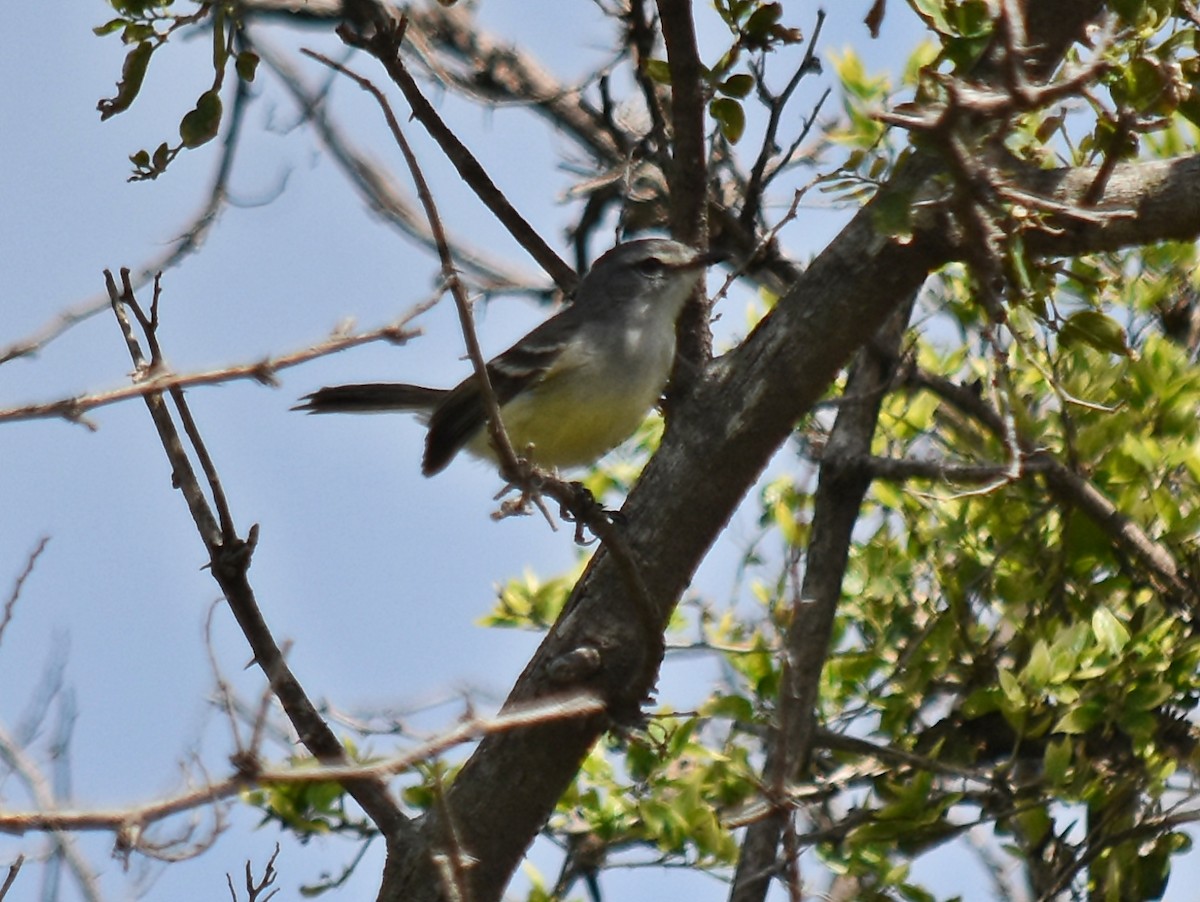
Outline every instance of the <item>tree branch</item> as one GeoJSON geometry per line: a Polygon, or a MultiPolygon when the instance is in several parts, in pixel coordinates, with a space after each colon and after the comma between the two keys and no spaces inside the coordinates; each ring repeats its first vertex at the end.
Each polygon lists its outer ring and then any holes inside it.
{"type": "MultiPolygon", "coordinates": [[[[671,121],[673,145],[670,170],[667,174],[670,193],[670,228],[674,237],[694,247],[708,247],[708,173],[704,135],[705,114],[704,67],[699,57],[693,20],[691,0],[658,0],[659,14],[671,78],[671,121]]],[[[683,312],[677,325],[678,341],[668,400],[684,392],[712,354],[712,335],[709,323],[710,311],[705,293],[698,290],[683,312]]]]}
{"type": "MultiPolygon", "coordinates": [[[[257,526],[251,528],[245,541],[237,536],[227,511],[221,510],[220,525],[209,504],[160,392],[151,392],[143,396],[173,471],[173,481],[184,496],[209,557],[211,570],[271,687],[304,744],[314,756],[325,762],[343,763],[347,760],[343,745],[322,718],[292,672],[264,620],[246,574],[257,538],[257,526]]],[[[370,779],[346,780],[345,789],[390,839],[412,834],[414,829],[380,781],[370,779]]],[[[123,270],[120,291],[110,273],[106,272],[106,283],[115,315],[121,328],[137,373],[148,372],[153,361],[146,360],[129,323],[125,308],[133,309],[153,346],[157,346],[153,331],[157,324],[156,311],[148,318],[138,306],[127,270],[123,270]]],[[[190,420],[181,391],[176,388],[173,399],[185,421],[190,420]]],[[[199,437],[193,430],[188,436],[196,441],[199,437]]]]}
{"type": "MultiPolygon", "coordinates": [[[[1084,512],[1116,545],[1130,553],[1146,567],[1160,590],[1175,596],[1192,612],[1196,611],[1200,593],[1166,547],[1155,541],[1134,521],[1122,512],[1093,484],[1048,452],[1038,449],[1029,436],[1017,433],[1019,449],[1025,459],[1036,462],[1050,488],[1084,512]]],[[[931,391],[978,421],[1001,439],[1009,427],[1002,415],[977,394],[944,378],[928,373],[913,371],[909,378],[913,384],[931,391]]]]}
{"type": "MultiPolygon", "coordinates": [[[[817,728],[816,709],[821,674],[827,657],[854,527],[871,480],[870,471],[855,465],[855,460],[869,454],[882,402],[897,365],[901,343],[916,299],[916,291],[896,310],[878,336],[858,353],[842,395],[856,400],[841,405],[822,458],[803,582],[791,603],[792,617],[786,636],[775,728],[768,748],[764,774],[764,789],[776,809],[749,828],[744,840],[730,896],[731,902],[762,902],[772,879],[776,874],[780,839],[790,827],[793,808],[785,799],[787,786],[800,780],[808,765],[817,728]]],[[[794,862],[783,861],[785,871],[794,862]]]]}
{"type": "MultiPolygon", "coordinates": [[[[942,170],[940,162],[919,152],[878,199],[869,204],[815,260],[740,348],[717,361],[682,400],[672,427],[623,508],[624,536],[664,624],[702,558],[749,487],[800,417],[809,411],[855,349],[870,338],[901,301],[917,291],[929,271],[951,260],[957,252],[936,216],[921,217],[910,239],[900,242],[876,231],[876,208],[896,192],[914,193],[942,170]],[[702,474],[715,472],[722,478],[705,480],[702,474]]],[[[486,850],[469,876],[474,902],[498,898],[513,869],[605,725],[600,717],[484,739],[450,788],[447,803],[468,854],[486,850]],[[504,803],[498,803],[495,787],[505,785],[504,803]]],[[[511,691],[509,705],[563,689],[556,662],[583,648],[598,654],[600,665],[585,682],[618,710],[642,700],[656,675],[637,651],[646,645],[636,617],[629,616],[627,588],[614,559],[601,549],[577,585],[566,610],[511,691]]],[[[1038,19],[1050,26],[1040,33],[1029,24],[1030,40],[1049,54],[1067,47],[1097,7],[1095,3],[1060,0],[1038,3],[1038,19]]],[[[388,861],[380,899],[439,899],[436,877],[412,854],[388,861]]],[[[1162,232],[1165,223],[1138,217],[1136,230],[1124,218],[1087,226],[1089,240],[1099,243],[1145,241],[1162,232]]],[[[425,843],[445,829],[436,813],[422,829],[425,843]]],[[[1200,233],[1200,204],[1188,211],[1193,235],[1200,233]]],[[[1138,213],[1153,208],[1155,201],[1142,197],[1138,213]]],[[[1079,204],[1073,177],[1068,202],[1079,204]]],[[[1134,176],[1137,165],[1117,169],[1134,176]]]]}
{"type": "MultiPolygon", "coordinates": [[[[404,193],[390,173],[351,143],[340,126],[330,116],[323,97],[306,87],[300,73],[287,56],[256,39],[255,48],[264,62],[281,80],[333,160],[341,169],[370,208],[403,233],[432,249],[435,243],[426,221],[419,215],[411,198],[404,193]]],[[[508,263],[470,246],[458,237],[449,239],[459,263],[471,278],[479,281],[481,289],[487,293],[525,293],[548,299],[553,289],[548,285],[540,285],[508,263]]]]}
{"type": "Polygon", "coordinates": [[[419,330],[409,329],[406,324],[429,308],[431,302],[415,306],[396,322],[363,333],[337,334],[319,343],[300,350],[265,358],[259,361],[195,373],[177,374],[164,370],[162,365],[139,373],[139,381],[117,389],[0,410],[0,422],[55,418],[84,423],[90,428],[96,428],[83,416],[89,411],[132,398],[149,396],[169,390],[247,380],[273,385],[277,372],[309,361],[367,343],[385,341],[400,345],[419,334],[419,330]]]}
{"type": "Polygon", "coordinates": [[[576,273],[541,237],[507,199],[470,151],[444,122],[424,96],[400,58],[399,51],[403,26],[391,32],[380,31],[367,39],[346,28],[339,29],[339,34],[348,44],[365,50],[381,62],[388,74],[404,95],[415,117],[438,144],[447,158],[479,198],[564,292],[570,294],[579,279],[576,273]]]}
{"type": "MultiPolygon", "coordinates": [[[[585,692],[542,701],[519,710],[512,710],[491,718],[470,717],[442,734],[403,753],[363,764],[353,763],[281,768],[263,767],[250,771],[239,770],[224,779],[193,790],[145,804],[110,810],[72,811],[57,810],[51,798],[39,798],[37,810],[0,812],[0,832],[16,835],[42,831],[51,832],[97,830],[111,831],[128,837],[136,851],[137,839],[147,827],[176,815],[232,798],[248,788],[274,784],[294,785],[333,782],[347,783],[378,780],[408,771],[416,764],[443,754],[456,746],[492,734],[523,728],[536,723],[594,715],[602,710],[602,702],[585,692]]],[[[6,735],[0,732],[0,752],[6,760],[12,758],[12,746],[6,735]]]]}

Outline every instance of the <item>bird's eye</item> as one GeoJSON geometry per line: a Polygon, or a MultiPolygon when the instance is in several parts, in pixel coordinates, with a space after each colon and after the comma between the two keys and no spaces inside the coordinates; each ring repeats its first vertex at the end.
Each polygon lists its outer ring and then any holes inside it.
{"type": "Polygon", "coordinates": [[[649,257],[636,264],[636,269],[644,276],[651,277],[659,275],[664,271],[665,267],[664,263],[660,259],[653,257],[649,257]]]}

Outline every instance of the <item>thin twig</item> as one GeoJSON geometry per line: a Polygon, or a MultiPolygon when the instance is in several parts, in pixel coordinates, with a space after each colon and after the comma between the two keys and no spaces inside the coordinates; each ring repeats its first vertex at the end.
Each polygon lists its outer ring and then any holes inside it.
{"type": "MultiPolygon", "coordinates": [[[[191,462],[175,429],[160,390],[141,394],[173,467],[172,480],[182,493],[206,546],[212,547],[219,544],[221,532],[209,508],[191,462]]],[[[124,337],[135,368],[135,377],[152,372],[126,314],[126,309],[139,310],[138,317],[143,318],[137,305],[128,269],[124,267],[121,271],[122,287],[119,292],[110,270],[104,273],[113,311],[124,337]]]]}
{"type": "Polygon", "coordinates": [[[42,536],[27,558],[25,566],[14,582],[13,588],[0,616],[0,644],[2,644],[4,632],[12,619],[17,601],[20,595],[23,585],[32,573],[38,559],[43,552],[49,541],[49,536],[42,536]]]}
{"type": "MultiPolygon", "coordinates": [[[[174,483],[183,494],[206,549],[213,574],[272,689],[306,747],[320,760],[339,763],[347,761],[345,748],[321,716],[288,665],[259,608],[246,574],[259,536],[257,525],[250,528],[244,540],[237,536],[227,512],[223,514],[224,528],[219,527],[160,392],[146,394],[144,398],[173,471],[174,483]]],[[[344,787],[391,842],[410,839],[416,828],[400,809],[383,784],[372,779],[347,780],[344,787]]],[[[119,293],[111,273],[104,272],[115,315],[125,337],[137,373],[150,369],[128,320],[126,309],[132,310],[143,325],[155,326],[155,310],[147,318],[135,299],[127,270],[122,271],[123,288],[119,293]]],[[[242,762],[244,775],[252,762],[242,762]]]]}
{"type": "Polygon", "coordinates": [[[331,782],[350,783],[393,776],[411,769],[415,764],[442,754],[456,746],[488,736],[564,719],[592,717],[605,711],[604,702],[592,693],[585,691],[538,701],[510,709],[489,718],[470,718],[431,740],[401,754],[363,764],[301,766],[281,768],[262,767],[252,776],[240,771],[224,779],[193,790],[145,804],[120,809],[80,811],[55,811],[49,799],[33,811],[0,813],[0,833],[19,835],[35,831],[138,830],[169,817],[234,797],[249,787],[274,784],[303,785],[331,782]]]}
{"type": "Polygon", "coordinates": [[[18,874],[25,861],[25,856],[19,853],[14,862],[9,866],[7,875],[4,881],[0,886],[0,902],[4,899],[10,889],[15,881],[18,874]]]}
{"type": "MultiPolygon", "coordinates": [[[[132,384],[108,391],[0,410],[0,421],[58,418],[96,428],[84,415],[91,410],[133,398],[143,397],[177,388],[222,384],[233,381],[250,380],[269,385],[276,384],[275,375],[278,371],[364,344],[382,341],[400,345],[419,334],[419,330],[406,327],[407,323],[429,308],[431,301],[416,306],[395,322],[366,332],[350,334],[337,333],[327,339],[302,349],[248,363],[188,374],[180,374],[162,371],[151,374],[146,369],[139,372],[140,379],[132,384]]],[[[130,287],[135,287],[131,278],[130,287]]]]}
{"type": "MultiPolygon", "coordinates": [[[[426,222],[415,209],[415,203],[399,186],[391,174],[352,143],[327,109],[323,93],[310,90],[304,83],[299,72],[289,59],[261,40],[255,42],[255,48],[261,59],[280,79],[291,94],[305,120],[313,129],[332,159],[374,212],[405,235],[432,249],[433,239],[426,222]]],[[[552,284],[544,284],[518,270],[511,264],[472,246],[455,236],[450,242],[463,269],[486,294],[511,294],[528,295],[540,300],[549,300],[554,291],[552,284]]]]}
{"type": "MultiPolygon", "coordinates": [[[[222,673],[215,652],[212,633],[214,616],[220,605],[220,599],[210,604],[205,620],[204,631],[205,649],[216,686],[216,700],[221,710],[228,718],[231,736],[235,750],[234,759],[241,760],[249,750],[242,742],[237,720],[234,695],[228,682],[222,673]]],[[[255,748],[251,744],[250,749],[255,748]]]]}
{"type": "MultiPolygon", "coordinates": [[[[444,278],[454,300],[469,357],[480,386],[482,400],[486,411],[490,438],[499,460],[502,475],[511,481],[519,478],[523,468],[504,427],[499,404],[488,373],[487,364],[475,330],[471,305],[457,271],[434,199],[416,158],[385,96],[373,83],[336,62],[312,50],[304,49],[303,53],[351,79],[379,103],[388,125],[414,180],[418,197],[424,207],[441,263],[444,278]]],[[[548,513],[543,509],[548,521],[553,525],[548,513]]]]}
{"type": "MultiPolygon", "coordinates": [[[[809,39],[804,57],[785,87],[777,97],[768,93],[762,79],[759,79],[760,96],[769,106],[769,116],[759,153],[751,169],[743,199],[743,205],[739,217],[744,227],[749,230],[753,228],[759,217],[761,196],[770,179],[764,175],[771,155],[777,152],[776,140],[784,109],[804,76],[813,71],[819,71],[820,65],[815,55],[826,14],[823,9],[818,9],[812,34],[809,39]]],[[[829,94],[827,89],[818,101],[813,113],[807,120],[800,136],[775,169],[775,173],[784,166],[815,121],[820,108],[829,94]]]]}
{"type": "Polygon", "coordinates": [[[549,245],[507,199],[471,152],[442,120],[433,107],[424,96],[398,55],[404,27],[403,21],[393,32],[378,31],[368,39],[345,27],[339,28],[338,33],[347,44],[366,50],[378,59],[404,95],[414,116],[441,147],[448,159],[479,198],[565,293],[571,293],[578,281],[578,275],[549,245]]]}
{"type": "MultiPolygon", "coordinates": [[[[27,756],[22,748],[4,728],[0,725],[0,759],[13,771],[26,787],[38,812],[45,812],[53,809],[56,802],[53,791],[36,765],[27,756]]],[[[101,902],[97,876],[83,854],[79,851],[76,838],[67,831],[54,827],[48,827],[78,885],[79,890],[86,902],[101,902]]],[[[5,831],[0,823],[0,833],[5,831]]]]}
{"type": "MultiPolygon", "coordinates": [[[[644,103],[651,120],[650,135],[652,142],[652,155],[659,168],[665,171],[669,168],[670,145],[660,93],[660,87],[647,73],[647,63],[652,59],[656,38],[654,24],[646,9],[647,0],[631,0],[625,20],[628,24],[629,45],[634,53],[634,77],[641,91],[644,103]]],[[[607,121],[614,123],[610,114],[607,121]]]]}
{"type": "MultiPolygon", "coordinates": [[[[184,391],[179,385],[173,385],[168,391],[189,441],[205,477],[220,526],[222,543],[227,546],[238,541],[229,504],[218,472],[188,405],[184,391]]],[[[163,368],[165,359],[158,342],[157,335],[159,302],[161,295],[161,273],[155,276],[150,321],[142,320],[142,327],[152,351],[151,370],[157,371],[163,368]]],[[[141,318],[140,309],[130,298],[131,307],[141,318]]]]}

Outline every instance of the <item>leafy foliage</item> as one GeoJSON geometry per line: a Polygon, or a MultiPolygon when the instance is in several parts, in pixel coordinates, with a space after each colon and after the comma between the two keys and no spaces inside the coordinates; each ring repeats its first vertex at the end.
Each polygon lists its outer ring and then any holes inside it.
{"type": "Polygon", "coordinates": [[[254,81],[259,57],[250,49],[236,49],[241,25],[239,4],[232,2],[203,2],[194,13],[183,15],[172,12],[173,0],[147,0],[143,2],[108,0],[118,16],[93,30],[100,36],[120,33],[123,43],[134,45],[126,56],[116,96],[98,102],[102,120],[128,110],[140,91],[154,52],[180,33],[199,28],[211,29],[213,78],[211,86],[200,95],[194,106],[179,122],[180,144],[161,143],[154,151],[140,150],[129,157],[135,168],[130,181],[152,180],[163,174],[170,163],[182,150],[198,148],[215,138],[221,125],[224,109],[220,94],[227,69],[232,66],[238,79],[246,83],[254,81]]]}
{"type": "MultiPolygon", "coordinates": [[[[968,265],[946,268],[929,287],[907,342],[908,373],[885,399],[872,453],[893,461],[922,463],[917,475],[876,480],[860,513],[820,692],[818,741],[804,784],[793,787],[800,845],[812,844],[831,873],[901,899],[933,899],[912,877],[911,862],[926,851],[971,835],[1024,863],[1037,893],[1089,887],[1100,899],[1159,898],[1169,877],[1171,856],[1191,850],[1191,839],[1179,828],[1194,816],[1195,711],[1200,698],[1200,644],[1192,625],[1195,597],[1170,586],[1114,532],[1113,522],[1130,522],[1179,563],[1200,561],[1200,382],[1195,331],[1184,327],[1199,295],[1194,244],[1171,244],[1062,261],[1032,259],[1019,239],[1043,214],[1009,205],[991,212],[1012,226],[1000,248],[1012,284],[1003,320],[980,303],[977,276],[968,265]],[[1112,506],[1107,523],[1037,459],[1083,475],[1090,489],[1112,506]],[[972,468],[991,474],[981,486],[972,468]]],[[[698,630],[724,676],[690,718],[661,712],[643,734],[592,754],[551,827],[596,833],[611,851],[641,846],[650,857],[720,870],[764,793],[756,766],[777,716],[780,657],[809,531],[814,472],[826,423],[803,426],[795,477],[777,476],[760,494],[762,534],[743,562],[756,577],[747,598],[726,609],[704,600],[678,634],[698,630]],[[697,798],[718,816],[714,822],[696,812],[697,798]]],[[[1195,26],[1170,20],[1169,4],[1113,4],[1126,31],[1103,50],[1110,113],[1089,96],[1090,117],[1052,107],[1014,113],[1003,139],[1015,155],[1045,163],[1050,135],[1074,135],[1053,153],[1080,165],[1143,151],[1164,155],[1195,147],[1190,88],[1168,74],[1194,67],[1195,26]],[[1113,123],[1124,115],[1158,117],[1114,143],[1113,123]]],[[[894,90],[848,50],[834,60],[843,88],[843,119],[825,135],[824,153],[848,152],[825,186],[845,201],[861,201],[890,179],[909,154],[902,135],[876,116],[894,90]]],[[[941,46],[917,51],[906,83],[922,98],[945,97],[941,75],[971,66],[993,34],[992,4],[913,1],[941,46]]],[[[889,233],[904,234],[913,199],[901,197],[889,233]]]]}

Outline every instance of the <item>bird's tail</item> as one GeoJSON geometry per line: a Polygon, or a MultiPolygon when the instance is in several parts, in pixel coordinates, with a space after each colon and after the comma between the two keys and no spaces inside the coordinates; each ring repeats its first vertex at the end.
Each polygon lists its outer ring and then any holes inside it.
{"type": "Polygon", "coordinates": [[[431,412],[447,395],[447,390],[400,383],[367,383],[324,387],[301,398],[301,403],[292,408],[310,413],[369,413],[395,411],[431,412]]]}

